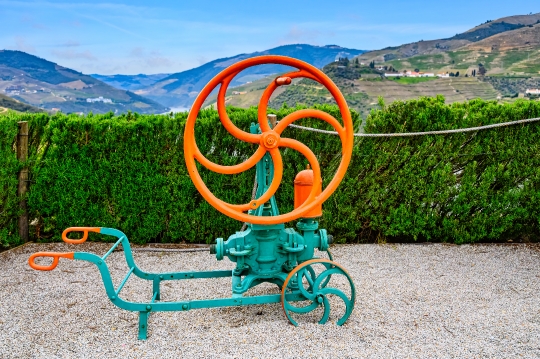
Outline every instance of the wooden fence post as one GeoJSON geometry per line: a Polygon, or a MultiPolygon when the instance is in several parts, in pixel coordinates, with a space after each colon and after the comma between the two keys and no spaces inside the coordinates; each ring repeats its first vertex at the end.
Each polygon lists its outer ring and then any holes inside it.
{"type": "MultiPolygon", "coordinates": [[[[22,212],[19,218],[19,233],[20,237],[24,242],[28,242],[29,238],[29,228],[26,195],[28,188],[28,174],[29,172],[27,166],[19,171],[18,182],[18,195],[20,199],[19,205],[22,212]]],[[[19,161],[23,162],[27,160],[28,156],[28,121],[22,121],[18,122],[19,130],[17,140],[17,157],[19,161]]]]}
{"type": "Polygon", "coordinates": [[[272,129],[276,126],[277,122],[277,115],[273,114],[267,114],[267,119],[270,121],[272,129]]]}

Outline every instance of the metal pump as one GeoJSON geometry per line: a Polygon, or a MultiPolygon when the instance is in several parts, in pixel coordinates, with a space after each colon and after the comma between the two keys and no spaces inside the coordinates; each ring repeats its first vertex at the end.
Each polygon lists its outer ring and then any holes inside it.
{"type": "Polygon", "coordinates": [[[231,270],[152,273],[141,270],[135,263],[127,236],[117,229],[97,227],[70,227],[61,234],[64,241],[71,244],[83,243],[91,232],[118,237],[117,241],[104,256],[83,252],[54,253],[41,251],[30,256],[28,265],[37,270],[53,270],[61,258],[87,261],[96,265],[101,274],[107,295],[113,304],[123,309],[139,312],[139,339],[147,339],[148,317],[150,313],[162,311],[185,311],[193,309],[260,304],[281,303],[284,313],[292,324],[297,325],[296,317],[323,308],[319,323],[323,324],[329,320],[331,305],[338,309],[337,324],[342,326],[351,314],[355,300],[355,288],[352,280],[343,267],[333,261],[328,248],[333,238],[323,229],[319,229],[317,220],[322,214],[322,204],[335,191],[345,174],[352,155],[353,137],[352,119],[346,102],[336,85],[320,70],[302,61],[282,56],[261,56],[240,61],[225,69],[209,82],[198,95],[187,118],[184,134],[184,155],[189,175],[200,194],[220,212],[246,224],[246,229],[235,233],[225,240],[219,237],[209,251],[219,260],[227,257],[237,265],[231,270]],[[230,134],[240,140],[258,145],[256,152],[243,163],[231,166],[219,165],[208,160],[197,147],[194,126],[205,99],[219,86],[217,107],[221,122],[230,134]],[[261,98],[258,109],[258,122],[252,124],[248,133],[240,129],[229,119],[225,105],[225,96],[229,83],[245,68],[269,63],[293,67],[299,69],[276,78],[268,85],[261,98]],[[343,124],[329,114],[319,110],[307,109],[298,110],[286,116],[278,124],[267,121],[267,106],[271,95],[278,87],[291,84],[294,79],[303,77],[316,81],[327,88],[339,107],[343,124]],[[341,162],[332,180],[322,189],[321,170],[316,157],[307,146],[296,140],[282,136],[288,125],[307,117],[320,119],[330,124],[339,135],[343,147],[341,162]],[[257,193],[248,204],[230,204],[214,196],[204,183],[198,171],[196,162],[216,173],[237,174],[256,166],[257,193]],[[232,296],[227,298],[175,301],[161,301],[161,283],[170,280],[185,280],[231,276],[232,296]],[[280,148],[296,150],[305,156],[311,167],[299,173],[294,182],[295,190],[294,211],[280,214],[274,195],[281,183],[283,170],[280,148]],[[120,294],[131,275],[152,282],[151,301],[135,302],[124,299],[120,294]],[[117,287],[113,284],[106,260],[118,245],[122,245],[129,271],[117,287]],[[244,295],[249,289],[265,282],[276,284],[281,292],[259,295],[244,295]],[[53,260],[51,265],[36,264],[35,260],[40,257],[49,257],[53,260]],[[329,259],[315,257],[315,249],[328,252],[329,259]],[[83,232],[82,239],[68,239],[69,232],[83,232]],[[285,223],[296,220],[296,229],[285,227],[285,223]]]}

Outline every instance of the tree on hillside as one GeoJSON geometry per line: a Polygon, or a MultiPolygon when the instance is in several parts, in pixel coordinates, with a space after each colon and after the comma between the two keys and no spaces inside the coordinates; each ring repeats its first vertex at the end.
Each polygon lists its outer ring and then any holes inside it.
{"type": "Polygon", "coordinates": [[[420,71],[417,67],[416,69],[415,67],[414,72],[420,72],[420,71]]]}
{"type": "Polygon", "coordinates": [[[369,67],[373,69],[374,67],[375,69],[375,62],[373,61],[371,61],[369,65],[369,67]]]}
{"type": "Polygon", "coordinates": [[[455,77],[459,77],[460,74],[458,70],[455,75],[455,77]]]}
{"type": "Polygon", "coordinates": [[[480,76],[484,76],[485,75],[487,71],[484,66],[483,67],[480,63],[479,66],[478,72],[480,76]]]}

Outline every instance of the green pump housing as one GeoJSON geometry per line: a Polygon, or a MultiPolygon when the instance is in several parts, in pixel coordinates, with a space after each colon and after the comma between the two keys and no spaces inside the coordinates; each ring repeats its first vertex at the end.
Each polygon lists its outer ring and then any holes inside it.
{"type": "MultiPolygon", "coordinates": [[[[253,287],[263,282],[275,283],[281,288],[289,272],[300,263],[314,258],[314,248],[326,252],[332,241],[332,236],[328,235],[326,229],[318,229],[318,222],[311,218],[303,218],[297,224],[297,230],[290,228],[285,228],[285,224],[265,225],[259,225],[247,223],[247,229],[233,234],[225,241],[221,238],[217,238],[215,244],[211,246],[210,251],[218,260],[222,260],[225,256],[237,264],[232,274],[232,288],[233,294],[241,294],[253,287]]],[[[274,169],[270,154],[266,153],[256,166],[256,198],[262,197],[270,185],[274,174],[274,169]]],[[[274,195],[268,202],[254,210],[250,210],[248,214],[260,216],[275,216],[280,214],[274,195]]],[[[252,123],[250,127],[250,132],[256,134],[261,132],[258,124],[252,123]]]]}

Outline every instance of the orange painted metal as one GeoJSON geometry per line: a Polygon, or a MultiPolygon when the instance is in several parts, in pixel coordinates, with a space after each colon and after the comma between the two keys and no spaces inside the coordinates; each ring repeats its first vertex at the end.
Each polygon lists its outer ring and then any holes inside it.
{"type": "Polygon", "coordinates": [[[74,252],[66,252],[68,253],[60,252],[38,252],[31,255],[28,261],[31,268],[36,270],[49,271],[55,269],[59,261],[59,258],[65,258],[73,260],[74,258],[74,252]],[[53,261],[51,265],[47,266],[39,265],[35,263],[35,257],[52,257],[53,261]]]}
{"type": "MultiPolygon", "coordinates": [[[[295,178],[294,183],[294,207],[295,209],[301,206],[308,198],[313,186],[314,180],[314,175],[313,170],[309,169],[305,169],[307,170],[300,171],[295,178]]],[[[322,216],[322,202],[320,204],[302,216],[304,218],[314,218],[322,216]]],[[[322,179],[321,181],[318,193],[314,193],[317,197],[320,193],[320,189],[322,185],[322,179]]]]}
{"type": "Polygon", "coordinates": [[[89,232],[100,233],[101,229],[100,227],[71,227],[66,229],[65,229],[62,234],[62,238],[64,242],[74,244],[78,244],[83,243],[87,240],[89,232]],[[83,237],[80,239],[71,239],[67,237],[67,234],[71,232],[83,232],[83,237]]]}
{"type": "Polygon", "coordinates": [[[215,208],[222,213],[237,220],[256,224],[274,224],[283,223],[303,217],[320,207],[337,188],[345,174],[352,155],[354,132],[352,120],[347,104],[339,89],[324,73],[313,66],[299,60],[287,57],[270,55],[251,58],[239,62],[225,69],[210,81],[198,95],[189,113],[184,132],[184,153],[189,175],[201,195],[215,208]],[[263,134],[252,134],[238,128],[227,115],[225,105],[225,96],[228,86],[234,77],[246,68],[263,64],[279,64],[294,67],[298,69],[277,78],[268,85],[261,98],[258,108],[258,122],[263,134]],[[209,161],[198,149],[195,138],[195,126],[198,114],[205,100],[219,85],[217,105],[221,123],[230,134],[243,141],[259,145],[257,151],[245,162],[232,166],[224,166],[209,161]],[[269,188],[261,197],[246,204],[230,204],[214,196],[203,182],[196,166],[196,161],[212,171],[223,174],[236,174],[252,168],[263,157],[266,152],[270,152],[274,167],[274,177],[269,188]],[[282,159],[278,148],[290,148],[300,152],[306,157],[313,170],[314,184],[304,202],[291,212],[275,216],[256,216],[242,213],[250,209],[255,209],[269,200],[279,188],[283,173],[282,159]],[[343,125],[329,114],[319,110],[307,109],[296,111],[288,115],[272,130],[267,121],[267,108],[270,97],[279,86],[290,84],[294,78],[308,78],[318,82],[327,88],[336,101],[342,115],[343,125]],[[317,118],[327,122],[338,132],[342,145],[342,157],[341,162],[333,178],[325,189],[321,188],[321,176],[320,167],[315,155],[307,146],[293,139],[281,137],[288,124],[306,117],[317,118]]]}

